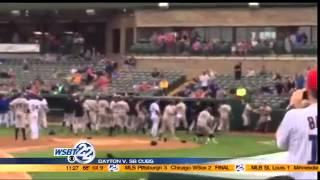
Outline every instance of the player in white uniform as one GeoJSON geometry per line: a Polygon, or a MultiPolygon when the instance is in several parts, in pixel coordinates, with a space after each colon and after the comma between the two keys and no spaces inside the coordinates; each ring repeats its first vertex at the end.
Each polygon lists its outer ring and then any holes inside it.
{"type": "Polygon", "coordinates": [[[176,107],[174,102],[172,102],[166,106],[163,113],[161,125],[159,137],[161,138],[162,135],[167,131],[169,131],[171,135],[171,136],[175,138],[175,130],[176,116],[176,107]]]}
{"type": "Polygon", "coordinates": [[[43,98],[41,102],[41,107],[39,111],[39,118],[41,126],[40,127],[42,126],[43,128],[47,128],[47,112],[49,111],[48,104],[45,98],[43,98]]]}
{"type": "Polygon", "coordinates": [[[198,138],[195,140],[201,143],[207,143],[211,141],[214,143],[218,143],[217,142],[214,138],[214,133],[218,123],[215,119],[214,116],[210,115],[212,114],[212,110],[210,107],[200,112],[197,119],[196,128],[196,134],[198,138]],[[207,138],[206,139],[206,141],[204,142],[202,138],[201,137],[207,138]]]}
{"type": "MultiPolygon", "coordinates": [[[[288,151],[288,163],[297,164],[318,164],[318,147],[317,125],[318,121],[317,98],[317,70],[311,70],[308,74],[306,83],[307,87],[309,103],[310,104],[307,108],[289,110],[286,114],[277,130],[276,135],[277,146],[282,149],[288,151]]],[[[288,175],[296,179],[317,179],[317,172],[293,172],[288,175]]]]}
{"type": "Polygon", "coordinates": [[[108,110],[109,108],[109,102],[107,100],[103,99],[99,99],[98,102],[98,110],[97,125],[96,129],[99,130],[100,130],[100,127],[107,128],[113,127],[112,126],[110,119],[110,116],[108,116],[109,112],[108,110]]]}
{"type": "Polygon", "coordinates": [[[98,106],[97,100],[93,99],[86,99],[83,104],[83,107],[85,111],[85,115],[88,128],[91,130],[96,130],[97,132],[97,125],[96,127],[97,122],[97,118],[98,106]]]}
{"type": "Polygon", "coordinates": [[[220,114],[218,130],[220,131],[224,131],[229,132],[230,128],[230,118],[231,106],[227,104],[222,104],[218,109],[219,114],[220,114]]]}
{"type": "Polygon", "coordinates": [[[264,125],[263,132],[267,132],[268,130],[268,126],[269,124],[267,123],[271,122],[272,118],[271,120],[271,116],[272,108],[270,106],[269,107],[265,101],[262,106],[259,106],[261,107],[257,110],[255,110],[253,111],[257,113],[261,115],[260,116],[258,122],[257,122],[255,130],[257,131],[260,130],[262,125],[264,125]]]}
{"type": "Polygon", "coordinates": [[[152,137],[156,138],[158,134],[158,130],[160,121],[160,114],[161,114],[159,105],[159,101],[158,101],[151,103],[149,110],[151,115],[150,119],[151,117],[152,124],[151,133],[152,137]]]}
{"type": "Polygon", "coordinates": [[[137,116],[136,121],[134,127],[136,132],[139,133],[140,130],[145,134],[148,127],[147,118],[147,114],[148,114],[147,110],[144,106],[144,102],[141,100],[142,101],[138,101],[135,106],[135,109],[137,113],[137,116]]]}
{"type": "Polygon", "coordinates": [[[128,113],[130,110],[130,108],[127,102],[123,100],[119,100],[121,101],[117,102],[119,109],[119,121],[118,119],[120,127],[125,133],[126,133],[129,128],[130,130],[130,125],[128,113]]]}
{"type": "Polygon", "coordinates": [[[13,112],[14,112],[15,118],[15,137],[16,141],[18,139],[19,131],[21,130],[23,138],[23,140],[26,140],[26,128],[29,124],[28,120],[28,112],[29,108],[27,99],[20,95],[10,103],[10,107],[13,112]]]}
{"type": "Polygon", "coordinates": [[[243,124],[245,130],[249,130],[250,124],[251,124],[250,117],[250,111],[251,113],[253,109],[252,108],[249,102],[248,101],[245,105],[245,107],[242,114],[243,124]]]}
{"type": "Polygon", "coordinates": [[[35,95],[29,95],[28,98],[29,111],[30,125],[30,138],[34,140],[37,139],[39,139],[39,123],[40,125],[39,118],[39,113],[41,109],[43,106],[42,102],[42,98],[35,95]]]}
{"type": "Polygon", "coordinates": [[[184,102],[182,101],[180,101],[176,106],[177,115],[176,118],[176,127],[179,127],[182,122],[184,128],[186,129],[188,128],[188,124],[186,116],[186,112],[187,108],[184,102]]]}

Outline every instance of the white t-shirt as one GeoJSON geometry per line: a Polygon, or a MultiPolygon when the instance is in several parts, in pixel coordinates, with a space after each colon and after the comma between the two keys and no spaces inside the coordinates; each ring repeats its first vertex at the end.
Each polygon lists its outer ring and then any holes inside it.
{"type": "Polygon", "coordinates": [[[208,86],[208,82],[210,78],[207,74],[203,75],[200,75],[199,79],[201,83],[202,88],[203,87],[207,87],[208,86]]]}
{"type": "Polygon", "coordinates": [[[154,103],[151,104],[149,110],[151,115],[151,119],[158,118],[159,118],[159,115],[157,114],[160,114],[160,108],[158,104],[154,102],[154,103]]]}
{"type": "MultiPolygon", "coordinates": [[[[280,125],[277,130],[276,135],[277,146],[282,149],[288,150],[288,156],[287,163],[298,164],[316,164],[318,155],[317,152],[317,143],[318,139],[317,134],[317,104],[313,104],[303,109],[293,109],[287,112],[280,125]]],[[[304,172],[303,173],[299,172],[300,173],[290,173],[289,175],[296,179],[317,179],[317,172],[312,172],[308,173],[304,172]]]]}

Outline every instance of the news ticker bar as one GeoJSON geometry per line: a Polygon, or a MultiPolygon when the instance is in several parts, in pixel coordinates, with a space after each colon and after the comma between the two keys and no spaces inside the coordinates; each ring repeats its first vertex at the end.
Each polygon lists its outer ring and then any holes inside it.
{"type": "MultiPolygon", "coordinates": [[[[220,161],[232,159],[230,158],[96,158],[90,163],[93,164],[195,164],[208,163],[216,161],[220,161]]],[[[0,158],[0,164],[69,164],[68,159],[64,157],[62,158],[0,158]]]]}
{"type": "Polygon", "coordinates": [[[202,165],[188,164],[190,165],[184,164],[185,165],[177,164],[148,165],[138,164],[135,165],[131,164],[111,164],[107,165],[97,164],[79,165],[81,164],[73,165],[74,164],[54,165],[50,164],[44,165],[23,165],[19,164],[15,165],[12,164],[8,165],[0,165],[0,173],[9,172],[105,172],[153,172],[157,173],[170,172],[210,172],[214,173],[223,172],[320,172],[320,165],[300,165],[278,164],[269,164],[265,165],[257,164],[210,164],[202,165]]]}

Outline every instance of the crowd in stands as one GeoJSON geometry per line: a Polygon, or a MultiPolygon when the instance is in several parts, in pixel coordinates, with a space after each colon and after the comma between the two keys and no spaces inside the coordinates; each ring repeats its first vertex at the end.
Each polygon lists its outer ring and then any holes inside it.
{"type": "MultiPolygon", "coordinates": [[[[204,38],[200,36],[198,32],[190,33],[186,31],[181,31],[179,32],[154,32],[148,41],[151,48],[157,53],[171,54],[188,55],[208,55],[221,54],[234,55],[245,56],[251,54],[272,54],[276,53],[278,54],[293,53],[293,49],[304,47],[309,40],[307,36],[304,32],[297,32],[290,34],[283,40],[277,40],[273,38],[269,38],[261,39],[257,37],[251,38],[251,40],[243,40],[236,42],[229,42],[222,40],[218,39],[214,39],[204,40],[204,38]]],[[[139,44],[137,44],[132,47],[132,53],[140,52],[139,44]]]]}
{"type": "MultiPolygon", "coordinates": [[[[273,72],[267,71],[265,66],[262,66],[260,71],[256,72],[253,68],[248,68],[245,74],[242,74],[242,63],[237,63],[234,68],[234,80],[238,81],[244,78],[264,76],[270,76],[272,80],[272,84],[262,84],[261,87],[255,87],[254,94],[257,95],[275,95],[283,97],[287,97],[291,95],[296,89],[303,89],[305,85],[305,74],[302,73],[293,75],[285,75],[278,72],[271,73],[273,72]]],[[[237,91],[236,87],[231,87],[221,86],[221,84],[217,83],[217,78],[219,78],[219,74],[212,70],[206,70],[196,78],[195,78],[181,90],[176,93],[176,95],[181,97],[204,98],[214,98],[218,100],[222,100],[228,98],[235,97],[237,91]]],[[[242,84],[240,88],[248,89],[242,85],[242,84]]]]}

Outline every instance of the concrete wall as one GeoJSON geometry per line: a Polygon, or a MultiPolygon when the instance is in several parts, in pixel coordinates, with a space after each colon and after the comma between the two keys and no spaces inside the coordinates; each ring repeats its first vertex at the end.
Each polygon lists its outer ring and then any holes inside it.
{"type": "Polygon", "coordinates": [[[206,26],[288,26],[317,25],[317,7],[297,7],[295,8],[229,8],[195,9],[151,10],[137,10],[135,13],[137,25],[139,27],[165,27],[176,26],[174,27],[183,26],[192,26],[194,27],[199,26],[203,27],[206,26]]]}
{"type": "MultiPolygon", "coordinates": [[[[181,71],[185,73],[189,79],[193,77],[197,77],[203,70],[210,69],[222,74],[232,74],[234,65],[240,60],[236,59],[215,59],[213,60],[201,58],[171,58],[164,59],[146,58],[138,58],[137,68],[140,70],[149,70],[155,67],[162,70],[174,70],[181,71]]],[[[308,66],[314,66],[316,58],[312,58],[315,60],[290,60],[290,58],[279,60],[263,60],[256,58],[257,59],[246,60],[242,60],[243,70],[245,72],[247,68],[251,67],[259,71],[263,65],[266,66],[267,71],[278,71],[282,73],[288,74],[301,72],[305,71],[308,66]]]]}

